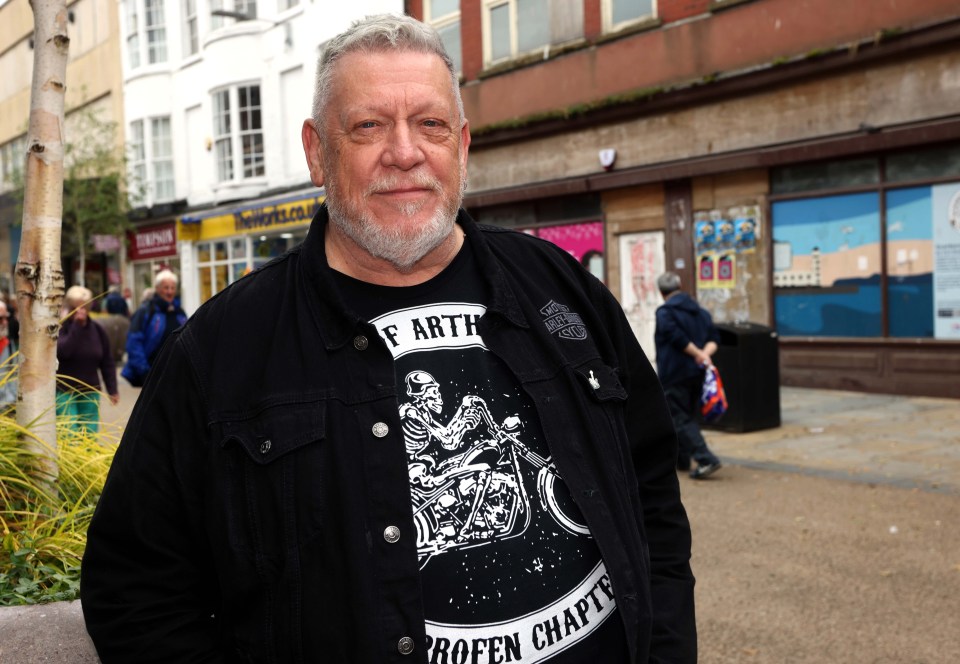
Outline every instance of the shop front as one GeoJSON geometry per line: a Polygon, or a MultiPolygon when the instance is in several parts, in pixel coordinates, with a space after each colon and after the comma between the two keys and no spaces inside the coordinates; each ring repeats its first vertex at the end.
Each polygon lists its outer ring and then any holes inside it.
{"type": "Polygon", "coordinates": [[[960,205],[960,142],[915,149],[908,149],[771,170],[770,212],[772,225],[773,301],[776,328],[781,336],[784,383],[872,391],[905,391],[921,394],[960,396],[960,205]]]}
{"type": "Polygon", "coordinates": [[[324,199],[323,190],[314,189],[273,198],[247,202],[203,212],[194,212],[179,218],[180,257],[183,270],[181,291],[185,309],[190,313],[222,289],[303,241],[314,213],[324,199]]]}
{"type": "Polygon", "coordinates": [[[134,308],[142,301],[144,290],[153,288],[155,275],[161,270],[168,269],[180,274],[177,240],[177,224],[173,221],[166,222],[141,226],[128,233],[127,270],[128,277],[125,281],[131,289],[131,303],[134,308]]]}

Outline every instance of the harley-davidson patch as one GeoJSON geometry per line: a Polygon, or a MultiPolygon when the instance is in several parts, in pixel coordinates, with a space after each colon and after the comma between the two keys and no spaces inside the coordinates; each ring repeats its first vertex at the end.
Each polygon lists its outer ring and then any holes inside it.
{"type": "Polygon", "coordinates": [[[587,339],[587,331],[582,318],[568,307],[552,300],[539,310],[544,317],[544,322],[549,332],[564,339],[581,341],[587,339]]]}

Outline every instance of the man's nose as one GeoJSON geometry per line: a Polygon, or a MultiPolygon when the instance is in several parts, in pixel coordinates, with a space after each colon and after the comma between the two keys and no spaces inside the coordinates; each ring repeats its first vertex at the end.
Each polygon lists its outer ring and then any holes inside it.
{"type": "Polygon", "coordinates": [[[420,146],[415,132],[407,124],[397,123],[389,133],[381,161],[383,165],[399,168],[403,170],[408,170],[423,162],[424,154],[420,146]]]}

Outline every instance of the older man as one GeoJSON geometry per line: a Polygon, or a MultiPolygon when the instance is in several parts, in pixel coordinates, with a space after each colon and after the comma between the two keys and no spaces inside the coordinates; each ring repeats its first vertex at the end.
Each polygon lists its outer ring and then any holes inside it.
{"type": "Polygon", "coordinates": [[[129,325],[126,341],[127,362],[120,374],[134,386],[142,386],[166,339],[187,320],[187,315],[181,307],[177,297],[178,279],[175,273],[169,270],[160,270],[155,277],[153,293],[138,308],[129,325]]]}
{"type": "Polygon", "coordinates": [[[694,662],[696,650],[689,530],[675,476],[676,439],[659,384],[618,305],[604,286],[559,248],[523,234],[478,226],[460,209],[470,138],[452,65],[434,31],[407,17],[368,17],[328,44],[319,64],[313,118],[303,124],[303,140],[312,181],[328,193],[304,244],[232,286],[196,313],[161,353],[121,444],[91,528],[84,562],[82,596],[87,625],[104,663],[165,661],[340,663],[506,661],[570,663],[694,662]],[[424,446],[407,420],[425,388],[436,388],[430,416],[461,427],[445,444],[424,446]]]}

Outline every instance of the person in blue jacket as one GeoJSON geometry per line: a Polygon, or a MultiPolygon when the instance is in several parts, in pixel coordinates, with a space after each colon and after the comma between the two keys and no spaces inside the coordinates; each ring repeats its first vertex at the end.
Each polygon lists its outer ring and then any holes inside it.
{"type": "Polygon", "coordinates": [[[712,365],[711,357],[718,348],[719,336],[709,313],[697,303],[695,299],[681,290],[681,279],[676,273],[667,272],[658,277],[657,284],[665,303],[657,309],[655,338],[657,370],[677,433],[679,448],[677,467],[681,470],[690,470],[691,458],[698,465],[689,472],[693,479],[702,479],[712,474],[722,466],[720,460],[709,448],[699,428],[697,417],[705,367],[712,365]]]}
{"type": "Polygon", "coordinates": [[[187,316],[176,297],[178,282],[176,274],[169,270],[161,270],[155,277],[155,291],[153,297],[142,304],[135,313],[131,322],[126,342],[127,362],[120,374],[134,386],[142,386],[152,364],[167,337],[176,329],[186,322],[187,316]]]}

